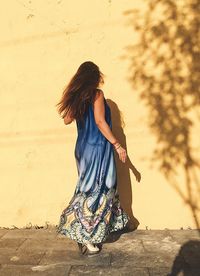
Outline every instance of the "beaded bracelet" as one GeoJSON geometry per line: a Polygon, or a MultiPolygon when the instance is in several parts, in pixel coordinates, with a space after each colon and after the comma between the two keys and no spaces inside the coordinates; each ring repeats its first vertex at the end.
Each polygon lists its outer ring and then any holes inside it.
{"type": "Polygon", "coordinates": [[[117,140],[113,143],[112,144],[114,145],[120,142],[117,140]]]}
{"type": "Polygon", "coordinates": [[[121,146],[118,140],[117,140],[113,143],[112,143],[116,150],[121,147],[121,146]]]}
{"type": "Polygon", "coordinates": [[[115,147],[115,149],[117,149],[121,147],[120,143],[118,147],[115,147]]]}

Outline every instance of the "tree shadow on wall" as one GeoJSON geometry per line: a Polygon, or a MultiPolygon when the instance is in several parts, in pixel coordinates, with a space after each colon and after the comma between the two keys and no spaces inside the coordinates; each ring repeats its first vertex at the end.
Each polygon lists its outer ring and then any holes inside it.
{"type": "Polygon", "coordinates": [[[140,94],[140,98],[145,104],[149,111],[148,122],[150,128],[157,138],[156,148],[153,153],[152,162],[158,162],[160,170],[191,211],[197,229],[200,229],[200,188],[198,176],[200,165],[197,155],[199,148],[199,138],[194,135],[197,131],[200,115],[199,111],[200,101],[200,18],[200,0],[184,0],[180,1],[162,0],[147,0],[146,10],[128,10],[124,12],[124,16],[130,16],[129,24],[134,28],[136,39],[136,43],[127,47],[127,54],[122,57],[129,59],[131,64],[129,69],[130,75],[128,79],[135,91],[137,90],[140,94]],[[180,182],[177,177],[184,175],[185,183],[180,182]]]}
{"type": "Polygon", "coordinates": [[[118,155],[116,151],[114,151],[115,158],[117,170],[117,189],[119,194],[120,200],[122,207],[127,213],[129,215],[130,219],[128,226],[129,229],[132,230],[136,229],[140,223],[139,222],[134,216],[133,214],[132,207],[132,186],[131,184],[130,169],[138,182],[141,180],[141,176],[139,172],[132,163],[130,159],[129,159],[126,140],[126,137],[123,130],[124,126],[123,116],[122,115],[118,107],[115,102],[114,102],[110,99],[106,99],[107,102],[111,110],[112,124],[112,130],[114,135],[116,136],[123,148],[125,148],[127,153],[127,159],[125,163],[124,163],[120,160],[118,155]]]}

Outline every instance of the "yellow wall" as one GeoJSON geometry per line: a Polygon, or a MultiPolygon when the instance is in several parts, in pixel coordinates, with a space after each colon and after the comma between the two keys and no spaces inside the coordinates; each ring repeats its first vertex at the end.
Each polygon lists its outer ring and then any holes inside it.
{"type": "MultiPolygon", "coordinates": [[[[98,64],[101,70],[106,76],[103,89],[106,98],[111,107],[115,134],[127,147],[128,154],[133,165],[141,174],[141,181],[137,182],[133,168],[129,169],[127,164],[123,164],[117,159],[120,198],[124,207],[131,216],[131,211],[139,224],[138,229],[154,229],[195,227],[192,216],[188,208],[176,192],[157,169],[150,167],[150,157],[155,146],[155,138],[148,128],[146,117],[148,116],[146,108],[140,101],[136,92],[132,90],[131,86],[127,79],[128,69],[128,61],[122,58],[125,51],[125,47],[133,42],[135,37],[132,29],[128,27],[123,11],[129,8],[142,8],[143,1],[115,0],[102,0],[66,1],[58,0],[46,1],[10,0],[4,2],[0,18],[1,28],[0,47],[1,109],[0,140],[1,152],[0,157],[1,179],[0,208],[0,226],[4,227],[34,225],[57,224],[61,213],[69,201],[74,191],[77,179],[77,172],[74,154],[74,150],[77,134],[75,123],[65,126],[57,113],[55,105],[60,99],[62,90],[82,62],[90,60],[98,64]],[[123,116],[125,124],[123,129],[117,122],[119,109],[123,116]]],[[[184,182],[184,176],[181,171],[179,180],[184,182]]]]}

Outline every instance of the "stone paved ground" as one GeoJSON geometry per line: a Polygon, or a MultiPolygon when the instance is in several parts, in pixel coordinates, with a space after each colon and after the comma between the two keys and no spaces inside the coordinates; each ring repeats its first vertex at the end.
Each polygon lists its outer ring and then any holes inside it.
{"type": "Polygon", "coordinates": [[[103,243],[101,252],[95,256],[80,256],[78,250],[77,244],[73,241],[61,235],[56,233],[55,228],[49,229],[15,229],[11,230],[5,229],[0,229],[0,276],[28,276],[36,275],[40,276],[93,275],[115,275],[158,276],[171,275],[200,276],[200,236],[198,230],[136,230],[129,232],[116,232],[110,235],[109,239],[103,243]],[[173,273],[169,274],[171,270],[173,273]]]}

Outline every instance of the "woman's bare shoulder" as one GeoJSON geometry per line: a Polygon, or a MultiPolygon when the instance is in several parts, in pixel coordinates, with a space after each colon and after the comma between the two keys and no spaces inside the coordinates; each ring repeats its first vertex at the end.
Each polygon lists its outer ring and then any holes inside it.
{"type": "Polygon", "coordinates": [[[102,90],[98,88],[97,87],[96,92],[95,100],[99,98],[104,98],[104,94],[103,90],[102,90]]]}

